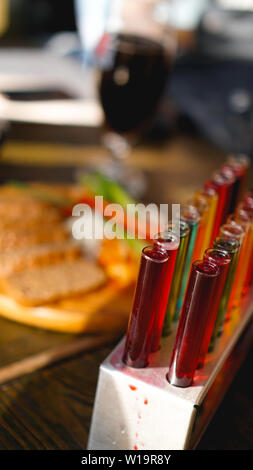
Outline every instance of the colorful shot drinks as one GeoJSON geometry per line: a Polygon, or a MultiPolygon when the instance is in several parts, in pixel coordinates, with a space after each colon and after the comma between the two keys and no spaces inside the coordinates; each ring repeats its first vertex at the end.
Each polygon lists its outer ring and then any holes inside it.
{"type": "Polygon", "coordinates": [[[157,307],[159,303],[166,273],[167,265],[169,258],[167,252],[158,250],[156,247],[145,247],[142,252],[140,264],[140,268],[137,283],[132,310],[129,321],[124,351],[122,359],[125,364],[132,367],[139,368],[146,367],[149,362],[149,357],[151,350],[151,344],[154,320],[157,312],[157,307]]]}
{"type": "Polygon", "coordinates": [[[141,257],[139,273],[126,338],[122,360],[129,367],[142,368],[148,366],[150,354],[159,350],[162,335],[167,336],[171,333],[172,322],[179,321],[175,343],[167,377],[172,386],[187,387],[192,384],[196,368],[203,367],[207,352],[213,349],[217,338],[223,331],[224,323],[239,310],[233,308],[239,306],[243,295],[247,294],[253,282],[253,190],[248,191],[240,202],[249,166],[249,159],[244,156],[230,156],[226,163],[206,182],[203,190],[196,191],[193,198],[180,208],[180,219],[176,225],[170,223],[164,231],[154,236],[153,245],[143,249],[141,257]]]}
{"type": "Polygon", "coordinates": [[[216,280],[215,296],[212,301],[210,305],[210,312],[208,312],[209,319],[201,345],[199,358],[198,367],[199,368],[203,367],[205,359],[207,353],[213,330],[218,311],[218,309],[225,284],[229,267],[232,259],[232,256],[226,251],[210,248],[205,251],[204,257],[204,261],[208,263],[213,264],[219,267],[219,273],[216,280]]]}
{"type": "Polygon", "coordinates": [[[154,246],[159,250],[166,252],[168,256],[168,261],[166,265],[166,270],[163,284],[160,290],[160,295],[153,324],[153,327],[151,343],[151,352],[156,352],[160,346],[160,342],[168,300],[171,288],[172,280],[180,241],[176,235],[171,231],[167,231],[157,234],[154,238],[154,246]]]}
{"type": "MultiPolygon", "coordinates": [[[[168,336],[171,331],[171,325],[172,321],[175,311],[178,298],[181,279],[186,257],[189,238],[190,229],[188,224],[181,220],[180,223],[180,242],[177,254],[176,260],[172,282],[168,302],[164,321],[163,328],[163,336],[168,336]]],[[[171,223],[166,230],[173,231],[173,227],[171,223]]]]}
{"type": "Polygon", "coordinates": [[[210,320],[209,315],[211,311],[210,307],[215,294],[216,281],[219,274],[219,269],[216,265],[201,261],[197,261],[193,263],[182,310],[177,331],[176,339],[173,351],[167,379],[173,385],[181,387],[187,387],[192,384],[195,372],[198,364],[201,346],[208,324],[210,320]]]}

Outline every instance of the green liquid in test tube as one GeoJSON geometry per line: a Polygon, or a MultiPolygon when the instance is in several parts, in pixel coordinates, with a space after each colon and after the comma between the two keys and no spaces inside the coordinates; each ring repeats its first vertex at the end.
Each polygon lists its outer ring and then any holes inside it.
{"type": "Polygon", "coordinates": [[[213,350],[217,337],[222,331],[228,303],[233,282],[238,261],[239,256],[240,242],[236,239],[230,238],[216,237],[213,243],[214,248],[228,252],[232,257],[231,263],[229,267],[225,284],[221,298],[213,331],[209,347],[209,351],[213,350]]]}
{"type": "Polygon", "coordinates": [[[183,268],[182,275],[176,307],[175,312],[173,317],[173,321],[178,321],[183,302],[188,280],[191,266],[193,252],[198,231],[199,227],[200,215],[196,207],[190,204],[181,207],[181,220],[187,223],[190,229],[189,238],[185,263],[183,268]]]}
{"type": "MultiPolygon", "coordinates": [[[[170,293],[165,316],[163,328],[163,336],[168,336],[171,331],[171,325],[177,302],[181,280],[184,265],[186,256],[190,230],[189,225],[185,222],[181,220],[180,223],[180,244],[178,250],[174,272],[171,286],[170,293]]],[[[173,232],[173,225],[169,224],[167,228],[167,232],[173,232]]]]}

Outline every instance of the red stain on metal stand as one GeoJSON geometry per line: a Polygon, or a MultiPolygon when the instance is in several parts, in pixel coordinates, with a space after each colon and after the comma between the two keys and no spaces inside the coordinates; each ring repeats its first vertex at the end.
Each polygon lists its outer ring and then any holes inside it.
{"type": "Polygon", "coordinates": [[[131,385],[129,385],[129,387],[132,391],[136,391],[137,389],[135,386],[131,385]]]}

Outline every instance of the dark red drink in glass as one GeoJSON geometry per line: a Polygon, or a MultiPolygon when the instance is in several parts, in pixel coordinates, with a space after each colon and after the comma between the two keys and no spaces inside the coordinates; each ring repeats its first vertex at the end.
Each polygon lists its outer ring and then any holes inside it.
{"type": "Polygon", "coordinates": [[[116,35],[111,35],[108,39],[108,62],[101,76],[99,91],[101,101],[109,127],[117,132],[124,133],[131,131],[137,132],[138,128],[148,119],[152,116],[164,90],[171,70],[174,56],[174,52],[167,49],[161,42],[145,37],[129,34],[120,33],[116,35]]]}
{"type": "Polygon", "coordinates": [[[174,347],[171,360],[169,371],[167,378],[172,385],[183,387],[187,387],[191,385],[193,381],[194,375],[199,359],[200,350],[207,325],[209,320],[208,313],[215,294],[216,282],[219,272],[218,266],[202,261],[195,261],[192,266],[191,272],[184,301],[182,312],[180,318],[174,347]]]}
{"type": "Polygon", "coordinates": [[[137,368],[147,367],[149,360],[149,356],[151,349],[151,342],[154,320],[160,298],[162,288],[163,288],[167,264],[169,258],[166,251],[161,251],[155,247],[145,247],[142,252],[140,267],[137,283],[131,315],[129,321],[124,351],[122,360],[129,366],[137,368]]]}

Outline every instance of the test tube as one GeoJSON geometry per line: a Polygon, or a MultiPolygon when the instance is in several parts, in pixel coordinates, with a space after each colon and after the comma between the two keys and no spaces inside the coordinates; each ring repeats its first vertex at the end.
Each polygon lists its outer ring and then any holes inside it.
{"type": "Polygon", "coordinates": [[[188,245],[187,246],[187,253],[185,259],[185,263],[183,268],[178,297],[175,311],[173,321],[178,321],[184,298],[186,288],[189,276],[191,265],[192,256],[199,227],[200,215],[196,207],[187,203],[186,205],[181,206],[181,220],[187,223],[190,229],[188,245]]]}
{"type": "Polygon", "coordinates": [[[234,184],[233,185],[231,201],[229,211],[229,213],[235,212],[234,211],[239,199],[239,194],[241,193],[241,189],[242,183],[244,180],[246,169],[244,165],[239,162],[235,161],[234,162],[228,163],[227,163],[222,167],[221,172],[225,174],[233,174],[235,178],[234,184]]]}
{"type": "MultiPolygon", "coordinates": [[[[179,292],[180,285],[182,273],[185,261],[186,256],[190,230],[189,225],[185,222],[181,220],[179,223],[180,225],[180,242],[177,254],[175,266],[171,286],[163,327],[163,336],[167,336],[170,334],[173,315],[174,315],[179,292]]],[[[173,230],[173,225],[170,223],[167,229],[169,232],[173,230]]]]}
{"type": "Polygon", "coordinates": [[[211,339],[209,346],[209,350],[213,350],[218,335],[222,333],[223,329],[223,325],[227,309],[227,306],[234,277],[237,264],[240,245],[240,243],[237,239],[229,238],[216,237],[213,243],[213,247],[220,250],[224,251],[230,254],[232,258],[229,267],[224,287],[220,301],[214,327],[212,334],[211,339]]]}
{"type": "Polygon", "coordinates": [[[165,275],[164,281],[160,291],[160,295],[153,324],[151,344],[151,352],[156,352],[160,346],[160,342],[166,310],[171,287],[175,264],[177,256],[180,241],[176,235],[171,231],[167,231],[157,234],[154,238],[154,246],[158,249],[167,252],[168,258],[165,275]]]}
{"type": "Polygon", "coordinates": [[[242,169],[243,167],[243,173],[241,170],[240,172],[238,189],[237,198],[235,202],[236,206],[241,199],[243,194],[250,165],[250,160],[248,156],[241,154],[238,155],[230,155],[227,160],[227,164],[232,166],[232,168],[238,168],[239,165],[242,169]]]}
{"type": "Polygon", "coordinates": [[[208,206],[208,212],[205,223],[206,225],[205,226],[203,242],[200,254],[200,258],[202,258],[205,250],[210,246],[211,237],[212,233],[215,216],[217,208],[218,199],[218,195],[214,189],[210,188],[208,192],[208,190],[195,191],[194,198],[198,203],[199,199],[205,198],[204,199],[208,206]]]}
{"type": "Polygon", "coordinates": [[[220,173],[216,173],[211,180],[206,182],[205,185],[206,191],[210,188],[214,189],[218,194],[218,202],[217,207],[211,239],[211,243],[217,235],[219,230],[220,225],[225,222],[227,216],[229,211],[232,194],[232,189],[235,179],[231,174],[229,178],[220,173]]]}
{"type": "Polygon", "coordinates": [[[203,367],[205,359],[208,349],[215,323],[221,298],[224,288],[227,276],[228,271],[232,258],[231,254],[226,251],[213,248],[210,248],[205,251],[204,256],[204,261],[208,263],[217,265],[219,268],[219,274],[216,280],[215,296],[210,306],[211,311],[208,313],[209,321],[203,337],[203,340],[201,345],[199,358],[198,367],[199,368],[203,367]]]}
{"type": "Polygon", "coordinates": [[[244,243],[246,231],[244,227],[234,222],[235,223],[227,223],[221,226],[219,232],[219,236],[226,238],[236,238],[240,242],[240,246],[238,255],[238,259],[235,273],[228,302],[226,315],[225,318],[226,321],[230,319],[230,315],[231,309],[235,306],[234,302],[236,289],[237,288],[235,280],[237,276],[238,270],[240,267],[243,259],[244,247],[244,243]]]}
{"type": "Polygon", "coordinates": [[[251,251],[250,240],[250,235],[253,236],[250,232],[250,219],[245,211],[240,210],[234,214],[232,214],[227,218],[228,223],[242,226],[245,231],[245,236],[241,248],[236,272],[234,282],[234,288],[232,291],[228,309],[235,307],[239,305],[243,294],[243,288],[249,264],[250,260],[251,251]]]}
{"type": "Polygon", "coordinates": [[[253,191],[248,191],[250,192],[246,193],[243,199],[243,206],[244,208],[249,210],[253,210],[253,191]]]}
{"type": "Polygon", "coordinates": [[[187,203],[191,204],[196,207],[200,215],[199,226],[198,232],[196,238],[192,256],[191,263],[198,259],[200,259],[202,251],[204,239],[208,217],[209,213],[208,212],[209,207],[206,198],[198,196],[200,197],[196,198],[193,198],[193,200],[187,203]]]}
{"type": "Polygon", "coordinates": [[[146,367],[149,362],[149,357],[151,350],[152,329],[157,307],[160,297],[160,293],[163,286],[167,264],[169,257],[165,251],[161,251],[154,247],[147,246],[143,249],[141,257],[140,268],[136,287],[132,310],[129,321],[124,351],[122,359],[124,363],[131,367],[138,368],[146,367]]]}
{"type": "Polygon", "coordinates": [[[242,217],[246,218],[249,222],[250,226],[249,227],[248,235],[247,252],[245,255],[245,263],[248,263],[248,265],[244,281],[243,290],[243,294],[247,293],[253,280],[253,211],[249,209],[246,208],[248,207],[243,208],[243,204],[240,204],[237,209],[237,213],[242,217]]]}
{"type": "Polygon", "coordinates": [[[216,280],[219,273],[219,268],[213,264],[210,264],[203,261],[195,261],[192,266],[191,272],[182,311],[179,322],[175,343],[173,350],[168,374],[167,378],[172,385],[183,387],[189,387],[192,383],[199,358],[200,350],[204,334],[209,321],[210,304],[213,300],[215,293],[216,280]]]}

